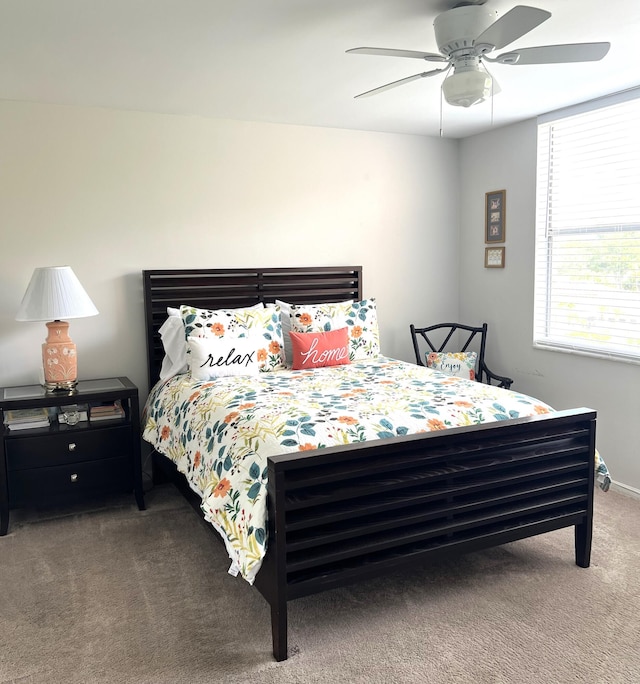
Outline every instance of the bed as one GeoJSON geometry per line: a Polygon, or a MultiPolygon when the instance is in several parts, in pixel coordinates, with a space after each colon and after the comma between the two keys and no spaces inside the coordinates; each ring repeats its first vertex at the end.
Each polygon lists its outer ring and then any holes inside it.
{"type": "Polygon", "coordinates": [[[296,306],[362,300],[362,271],[360,267],[307,267],[303,268],[147,270],[143,274],[150,393],[144,413],[145,439],[154,445],[154,469],[171,477],[199,512],[223,535],[232,562],[230,572],[242,574],[270,603],[273,653],[278,662],[287,658],[287,603],[294,599],[399,570],[403,566],[498,545],[565,527],[575,527],[575,564],[586,569],[590,563],[594,485],[596,481],[595,411],[585,408],[555,412],[531,397],[435,373],[432,394],[415,394],[403,407],[398,389],[402,385],[422,393],[414,373],[431,371],[383,357],[364,358],[349,364],[311,370],[299,369],[224,378],[214,382],[182,375],[158,383],[165,354],[159,332],[167,317],[167,307],[189,306],[212,310],[233,309],[283,300],[296,306]],[[300,416],[288,415],[278,429],[249,433],[249,419],[261,412],[274,422],[275,405],[289,406],[289,398],[303,399],[302,387],[316,383],[300,416]],[[375,394],[378,408],[373,433],[358,429],[354,416],[369,385],[392,388],[388,394],[375,394]],[[476,400],[466,393],[476,390],[487,394],[494,412],[487,423],[469,419],[476,400]],[[228,431],[237,444],[242,435],[250,457],[239,474],[238,460],[230,459],[223,437],[228,431]],[[229,472],[239,476],[255,510],[237,497],[221,504],[233,488],[229,472]],[[444,417],[428,414],[434,406],[463,417],[463,427],[449,427],[449,412],[444,417]],[[220,409],[210,395],[218,386],[231,396],[230,407],[220,409]],[[213,463],[203,467],[201,456],[206,450],[215,454],[213,463]],[[228,528],[230,505],[236,506],[232,531],[228,528]],[[261,460],[257,442],[271,443],[261,460]],[[400,411],[381,417],[385,403],[400,411]],[[347,430],[357,442],[343,444],[347,430]],[[196,452],[192,446],[199,437],[205,440],[196,452]],[[241,537],[242,555],[233,557],[241,537]],[[214,424],[203,422],[210,415],[214,424]]]}

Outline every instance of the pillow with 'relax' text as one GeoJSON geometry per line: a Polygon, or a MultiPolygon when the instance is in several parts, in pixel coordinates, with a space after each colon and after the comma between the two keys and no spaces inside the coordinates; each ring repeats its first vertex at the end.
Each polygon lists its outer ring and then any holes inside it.
{"type": "Polygon", "coordinates": [[[258,359],[258,350],[262,340],[250,337],[229,338],[195,337],[189,336],[186,341],[189,350],[188,359],[189,368],[193,379],[202,380],[209,380],[220,377],[257,375],[261,369],[258,359]]]}

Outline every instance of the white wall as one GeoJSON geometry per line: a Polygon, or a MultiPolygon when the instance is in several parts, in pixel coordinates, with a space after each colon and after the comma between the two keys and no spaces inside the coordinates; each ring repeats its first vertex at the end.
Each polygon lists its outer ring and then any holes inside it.
{"type": "Polygon", "coordinates": [[[412,359],[408,323],[457,314],[458,299],[458,208],[454,193],[457,164],[457,142],[422,137],[239,122],[0,101],[0,219],[2,226],[0,285],[0,386],[39,381],[40,347],[46,332],[44,323],[17,323],[14,317],[34,267],[67,264],[73,268],[100,311],[99,317],[71,321],[71,335],[78,346],[80,376],[86,378],[120,374],[129,376],[146,396],[146,355],[144,339],[141,271],[146,268],[331,265],[363,265],[365,296],[377,296],[383,353],[400,358],[412,359]]]}
{"type": "Polygon", "coordinates": [[[43,323],[18,323],[13,319],[35,266],[71,264],[101,312],[98,317],[72,321],[71,332],[79,348],[80,376],[129,375],[146,396],[146,363],[142,317],[141,269],[149,268],[363,264],[365,296],[377,296],[384,354],[411,360],[408,323],[455,317],[490,323],[489,365],[515,378],[515,389],[535,395],[559,408],[587,405],[598,410],[598,444],[616,480],[640,490],[640,462],[634,428],[640,401],[637,390],[640,367],[532,349],[532,323],[536,129],[533,120],[457,142],[411,136],[226,121],[0,101],[0,222],[2,227],[0,283],[0,386],[39,381],[40,345],[46,333],[43,323]],[[484,192],[507,188],[506,269],[484,269],[484,192]]]}
{"type": "Polygon", "coordinates": [[[637,436],[637,423],[640,412],[640,366],[537,349],[533,349],[533,313],[536,147],[536,122],[531,120],[463,140],[460,149],[461,173],[461,245],[460,312],[463,319],[489,322],[489,366],[514,378],[513,389],[536,396],[559,409],[584,406],[598,410],[597,445],[615,480],[640,491],[640,448],[637,436]],[[486,192],[505,188],[507,192],[506,231],[506,265],[504,269],[484,269],[484,201],[486,192]]]}

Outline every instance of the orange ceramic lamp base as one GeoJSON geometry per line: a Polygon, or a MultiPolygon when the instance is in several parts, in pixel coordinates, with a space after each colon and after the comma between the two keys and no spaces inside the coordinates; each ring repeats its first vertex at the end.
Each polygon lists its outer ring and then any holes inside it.
{"type": "Polygon", "coordinates": [[[44,373],[44,387],[49,391],[73,389],[77,383],[77,363],[76,346],[70,338],[68,333],[69,323],[57,320],[46,323],[48,334],[46,341],[42,346],[44,373]]]}

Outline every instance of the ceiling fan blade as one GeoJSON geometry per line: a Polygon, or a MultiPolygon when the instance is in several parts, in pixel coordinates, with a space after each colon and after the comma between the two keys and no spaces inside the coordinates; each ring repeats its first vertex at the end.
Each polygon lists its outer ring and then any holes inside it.
{"type": "Polygon", "coordinates": [[[601,60],[609,51],[610,43],[606,42],[592,43],[562,44],[556,45],[532,47],[513,51],[499,55],[495,59],[489,60],[506,64],[527,65],[595,61],[601,60]]]}
{"type": "Polygon", "coordinates": [[[346,50],[347,53],[362,54],[382,56],[404,57],[422,59],[429,61],[440,62],[444,62],[448,61],[447,58],[440,54],[407,50],[381,48],[365,47],[359,47],[346,50]]]}
{"type": "Polygon", "coordinates": [[[489,51],[493,49],[501,49],[526,34],[551,17],[551,12],[527,6],[516,6],[497,20],[475,39],[474,46],[481,52],[489,51]]]}
{"type": "Polygon", "coordinates": [[[354,97],[356,98],[366,97],[377,94],[396,87],[422,78],[429,77],[447,70],[448,69],[436,69],[433,70],[413,75],[384,85],[362,93],[354,97]]]}

